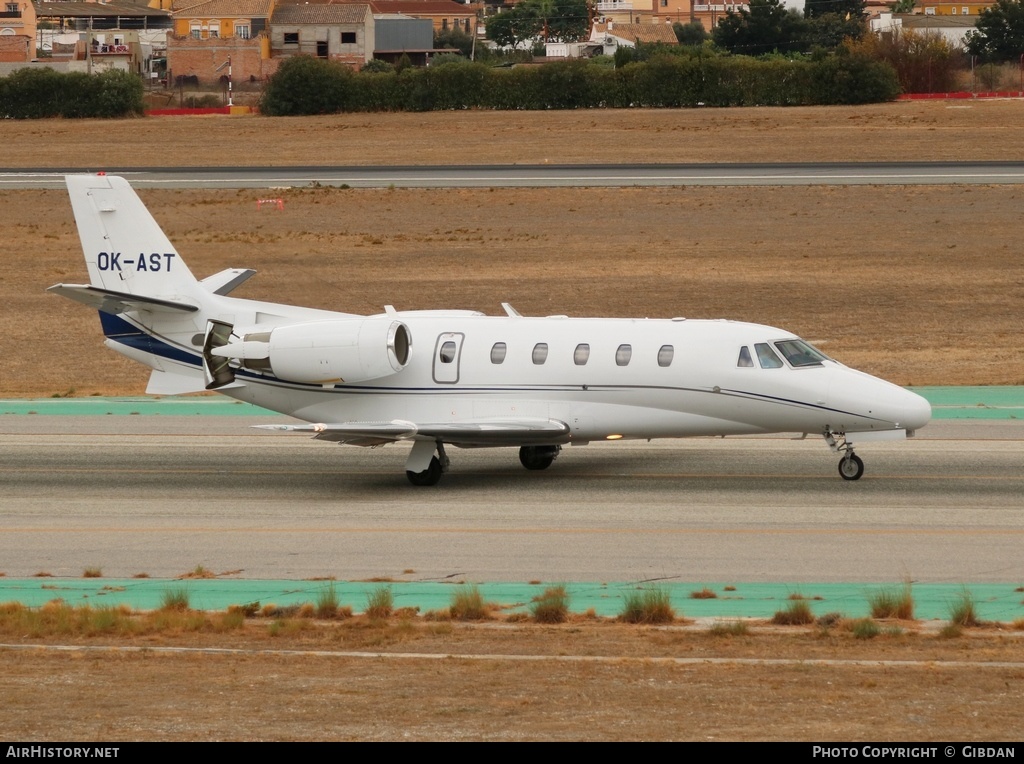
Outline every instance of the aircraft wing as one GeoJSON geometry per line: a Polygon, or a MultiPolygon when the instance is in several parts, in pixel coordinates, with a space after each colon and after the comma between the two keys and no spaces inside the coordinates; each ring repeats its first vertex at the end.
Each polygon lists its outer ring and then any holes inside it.
{"type": "Polygon", "coordinates": [[[509,446],[525,444],[563,443],[568,440],[570,430],[567,424],[557,420],[534,418],[501,419],[436,423],[416,423],[404,420],[394,420],[387,422],[354,422],[330,424],[322,423],[299,425],[256,425],[257,429],[312,433],[316,439],[356,445],[378,445],[389,442],[408,440],[438,440],[458,446],[509,446]]]}

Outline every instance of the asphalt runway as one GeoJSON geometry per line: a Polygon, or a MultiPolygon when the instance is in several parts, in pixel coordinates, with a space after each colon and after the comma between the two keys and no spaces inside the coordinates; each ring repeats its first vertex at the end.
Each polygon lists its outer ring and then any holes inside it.
{"type": "Polygon", "coordinates": [[[240,570],[243,577],[283,579],[334,576],[344,581],[416,573],[417,580],[544,581],[632,581],[662,578],[690,581],[797,582],[876,582],[971,583],[1024,581],[1024,421],[934,421],[913,440],[863,445],[866,474],[859,482],[842,481],[835,470],[838,459],[817,437],[794,441],[783,436],[607,444],[566,449],[550,470],[532,473],[521,468],[514,449],[450,450],[452,469],[435,488],[413,488],[402,473],[407,445],[368,450],[250,429],[248,417],[149,416],[63,417],[21,415],[0,417],[0,572],[15,578],[45,571],[56,576],[80,576],[86,567],[100,567],[105,577],[177,576],[199,565],[218,572],[240,570]]]}
{"type": "Polygon", "coordinates": [[[759,163],[536,165],[244,167],[107,167],[34,169],[0,168],[0,189],[64,188],[63,175],[102,171],[127,177],[135,188],[281,188],[319,185],[364,188],[463,188],[685,186],[992,184],[1024,184],[1024,162],[874,162],[870,163],[759,163]]]}

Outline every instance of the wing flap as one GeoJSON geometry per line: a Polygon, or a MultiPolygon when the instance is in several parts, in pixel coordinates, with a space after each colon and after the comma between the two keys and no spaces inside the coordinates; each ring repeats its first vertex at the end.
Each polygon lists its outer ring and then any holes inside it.
{"type": "Polygon", "coordinates": [[[360,445],[373,445],[396,441],[433,439],[456,445],[477,446],[490,446],[556,443],[568,441],[570,426],[558,420],[533,418],[476,420],[440,423],[416,423],[404,420],[381,422],[320,423],[299,425],[256,425],[258,429],[291,432],[312,433],[316,439],[360,445]]]}

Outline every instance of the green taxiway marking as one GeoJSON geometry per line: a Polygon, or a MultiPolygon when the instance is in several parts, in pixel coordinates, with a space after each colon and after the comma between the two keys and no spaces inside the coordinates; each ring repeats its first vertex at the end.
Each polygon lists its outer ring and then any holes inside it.
{"type": "MultiPolygon", "coordinates": [[[[447,610],[456,594],[476,585],[486,602],[500,605],[504,612],[529,612],[531,601],[552,584],[404,582],[380,583],[339,581],[212,579],[125,579],[36,577],[24,579],[0,579],[0,602],[18,602],[34,608],[57,598],[73,606],[114,607],[123,604],[138,610],[158,609],[167,595],[184,593],[193,609],[218,611],[236,605],[288,607],[317,602],[333,592],[340,605],[350,606],[354,612],[364,611],[369,596],[384,587],[390,589],[395,608],[418,608],[420,613],[447,610]]],[[[882,591],[898,596],[904,592],[903,583],[740,583],[671,581],[667,582],[565,583],[570,613],[584,613],[592,609],[597,616],[614,617],[622,612],[626,596],[644,589],[658,589],[667,593],[678,616],[690,618],[771,618],[774,613],[792,606],[795,596],[803,597],[816,617],[835,612],[849,619],[870,616],[870,599],[882,591]],[[713,591],[715,598],[693,598],[692,592],[713,591]]],[[[911,588],[915,619],[949,620],[951,608],[968,595],[982,620],[1008,622],[1024,618],[1024,605],[1018,583],[996,584],[914,584],[911,588]]]]}

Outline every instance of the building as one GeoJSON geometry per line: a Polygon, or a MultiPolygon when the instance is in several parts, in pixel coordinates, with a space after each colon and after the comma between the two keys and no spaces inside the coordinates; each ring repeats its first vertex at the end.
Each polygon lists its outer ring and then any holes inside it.
{"type": "Polygon", "coordinates": [[[167,69],[170,82],[187,81],[209,84],[226,78],[229,61],[233,81],[262,80],[277,70],[271,59],[270,40],[267,32],[268,24],[275,0],[173,0],[171,15],[175,26],[167,42],[167,69]]]}
{"type": "Polygon", "coordinates": [[[286,58],[297,55],[307,55],[348,64],[359,67],[373,58],[375,47],[375,34],[374,19],[369,5],[353,3],[336,3],[330,2],[308,3],[297,0],[278,0],[270,21],[271,56],[276,59],[286,58]]]}
{"type": "Polygon", "coordinates": [[[32,3],[27,0],[2,0],[0,15],[0,62],[18,63],[31,61],[36,55],[36,36],[37,26],[35,9],[32,3]]]}

